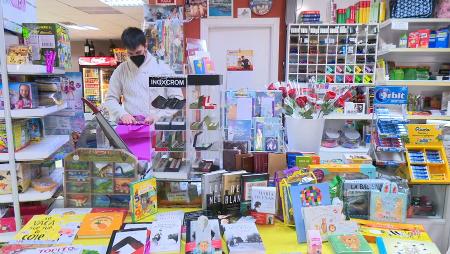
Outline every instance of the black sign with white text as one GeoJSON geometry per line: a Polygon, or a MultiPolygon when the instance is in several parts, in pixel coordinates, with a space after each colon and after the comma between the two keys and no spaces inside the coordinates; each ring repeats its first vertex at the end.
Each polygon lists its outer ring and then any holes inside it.
{"type": "Polygon", "coordinates": [[[184,76],[152,76],[150,77],[149,78],[149,87],[180,87],[178,88],[186,87],[187,83],[187,78],[184,76]]]}

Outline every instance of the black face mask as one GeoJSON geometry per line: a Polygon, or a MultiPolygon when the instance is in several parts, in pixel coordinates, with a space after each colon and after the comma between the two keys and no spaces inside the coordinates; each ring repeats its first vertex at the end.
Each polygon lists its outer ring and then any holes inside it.
{"type": "Polygon", "coordinates": [[[144,63],[145,59],[145,55],[136,55],[134,56],[130,56],[130,59],[138,68],[144,63]]]}

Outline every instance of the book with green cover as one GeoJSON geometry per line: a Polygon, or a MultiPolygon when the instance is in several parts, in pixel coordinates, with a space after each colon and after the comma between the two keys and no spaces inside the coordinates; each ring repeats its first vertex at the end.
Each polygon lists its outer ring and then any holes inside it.
{"type": "Polygon", "coordinates": [[[358,234],[335,235],[328,236],[328,239],[331,244],[333,249],[336,254],[372,254],[373,250],[371,248],[368,243],[362,235],[358,233],[358,234]]]}
{"type": "Polygon", "coordinates": [[[132,222],[136,222],[148,217],[156,213],[157,213],[157,201],[156,182],[156,178],[149,178],[146,179],[130,183],[130,193],[132,222]]]}

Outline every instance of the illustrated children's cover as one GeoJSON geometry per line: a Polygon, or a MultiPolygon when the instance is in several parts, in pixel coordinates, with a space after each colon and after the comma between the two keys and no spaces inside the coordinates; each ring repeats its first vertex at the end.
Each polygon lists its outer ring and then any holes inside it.
{"type": "Polygon", "coordinates": [[[353,234],[358,232],[358,227],[356,223],[351,221],[346,221],[345,216],[342,212],[342,205],[328,205],[324,206],[317,206],[303,207],[303,214],[305,225],[305,230],[316,230],[320,232],[321,237],[323,241],[327,241],[329,236],[333,234],[353,234]]]}
{"type": "Polygon", "coordinates": [[[150,254],[150,241],[151,231],[145,228],[139,229],[132,229],[117,231],[119,230],[114,230],[111,237],[108,247],[107,254],[119,254],[123,253],[132,254],[150,254]]]}
{"type": "Polygon", "coordinates": [[[16,235],[14,238],[14,243],[29,244],[71,244],[78,232],[81,219],[79,215],[68,215],[64,216],[60,215],[35,215],[16,235]]]}
{"type": "Polygon", "coordinates": [[[329,240],[335,253],[338,254],[369,254],[373,253],[373,251],[364,237],[360,234],[349,234],[345,235],[330,235],[329,240]]]}
{"type": "Polygon", "coordinates": [[[246,141],[251,139],[252,135],[252,121],[250,120],[230,120],[228,121],[227,134],[227,138],[228,140],[237,141],[246,141]]]}
{"type": "Polygon", "coordinates": [[[181,228],[182,224],[181,221],[154,221],[151,226],[151,244],[150,251],[152,254],[163,253],[167,254],[170,253],[179,253],[181,245],[181,228]]]}
{"type": "Polygon", "coordinates": [[[308,206],[312,206],[331,205],[331,201],[328,183],[320,183],[318,184],[309,184],[297,185],[291,186],[291,191],[292,203],[294,210],[294,217],[298,243],[306,243],[306,234],[302,208],[308,206]]]}
{"type": "Polygon", "coordinates": [[[266,151],[275,152],[279,151],[279,137],[281,129],[281,125],[280,118],[270,117],[255,117],[254,120],[254,150],[257,151],[266,151]]]}
{"type": "Polygon", "coordinates": [[[260,254],[266,253],[264,245],[261,237],[258,231],[255,223],[249,223],[241,222],[243,223],[224,224],[224,237],[226,241],[228,249],[230,254],[237,253],[250,253],[255,254],[262,253],[260,254]]]}
{"type": "Polygon", "coordinates": [[[220,232],[220,227],[218,219],[209,219],[205,216],[201,216],[196,220],[188,221],[187,224],[186,240],[185,251],[186,254],[194,254],[198,253],[207,254],[222,254],[222,242],[220,232]]]}
{"type": "Polygon", "coordinates": [[[51,215],[57,215],[55,214],[64,215],[74,215],[76,214],[81,215],[86,214],[91,212],[92,208],[55,208],[48,214],[51,215]]]}
{"type": "Polygon", "coordinates": [[[139,221],[152,215],[157,212],[157,203],[156,182],[156,178],[149,178],[143,180],[134,182],[130,184],[131,213],[133,222],[139,221]]]}
{"type": "Polygon", "coordinates": [[[405,240],[389,238],[385,238],[377,237],[376,241],[378,249],[380,254],[400,253],[415,254],[439,254],[441,253],[437,247],[433,242],[429,241],[423,241],[405,240]]]}
{"type": "Polygon", "coordinates": [[[375,191],[371,191],[370,208],[370,220],[378,221],[391,222],[403,223],[406,219],[407,199],[407,195],[403,193],[387,193],[375,191]]]}
{"type": "Polygon", "coordinates": [[[110,237],[113,231],[120,229],[125,215],[121,212],[106,212],[104,213],[92,213],[85,215],[85,216],[81,224],[81,226],[77,236],[79,238],[105,238],[110,237]]]}

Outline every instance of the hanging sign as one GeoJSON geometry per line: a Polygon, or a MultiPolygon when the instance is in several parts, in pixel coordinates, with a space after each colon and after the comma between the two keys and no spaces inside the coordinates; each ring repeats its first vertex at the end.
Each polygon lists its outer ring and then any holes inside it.
{"type": "Polygon", "coordinates": [[[270,11],[272,8],[272,0],[251,0],[250,3],[250,8],[255,15],[265,15],[270,12],[270,11]]]}
{"type": "Polygon", "coordinates": [[[407,104],[408,96],[408,89],[407,87],[395,86],[376,86],[375,89],[374,103],[377,104],[407,104]]]}

